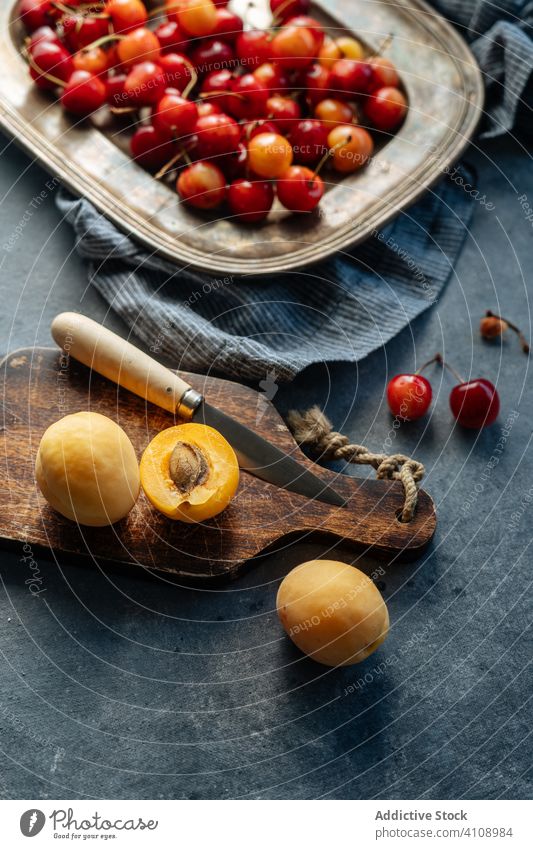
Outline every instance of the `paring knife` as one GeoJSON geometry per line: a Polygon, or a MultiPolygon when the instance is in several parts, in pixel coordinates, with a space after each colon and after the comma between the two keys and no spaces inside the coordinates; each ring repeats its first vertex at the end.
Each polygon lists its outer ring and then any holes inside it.
{"type": "Polygon", "coordinates": [[[345,506],[346,500],[311,471],[249,428],[207,403],[201,395],[176,374],[128,342],[93,320],[78,313],[66,312],[58,315],[52,322],[51,330],[54,340],[66,353],[98,373],[152,403],[170,412],[181,420],[207,424],[221,432],[235,450],[240,467],[265,481],[293,492],[337,506],[345,506]]]}

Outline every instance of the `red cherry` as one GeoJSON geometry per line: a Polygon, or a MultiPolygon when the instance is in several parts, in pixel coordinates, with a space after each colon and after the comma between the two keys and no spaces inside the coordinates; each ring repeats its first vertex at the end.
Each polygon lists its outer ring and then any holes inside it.
{"type": "Polygon", "coordinates": [[[155,28],[154,32],[158,39],[163,53],[180,52],[185,50],[188,44],[188,40],[181,31],[177,22],[173,21],[167,21],[155,28]]]}
{"type": "Polygon", "coordinates": [[[499,413],[500,407],[499,395],[495,387],[490,381],[483,379],[476,379],[466,382],[460,383],[453,388],[450,395],[450,406],[452,413],[459,424],[470,429],[479,429],[492,424],[496,419],[499,413]]]}
{"type": "Polygon", "coordinates": [[[236,54],[244,67],[251,71],[262,64],[269,61],[272,55],[271,47],[268,33],[261,30],[248,30],[238,35],[235,44],[236,54]]]}
{"type": "Polygon", "coordinates": [[[274,132],[279,132],[283,134],[290,131],[294,125],[301,117],[301,109],[298,103],[292,99],[278,95],[274,95],[267,100],[266,109],[269,118],[274,124],[276,128],[274,132]]]}
{"type": "Polygon", "coordinates": [[[244,124],[244,131],[247,139],[250,140],[259,134],[270,133],[278,134],[278,127],[272,122],[268,120],[257,120],[244,124]]]}
{"type": "Polygon", "coordinates": [[[218,71],[214,71],[207,75],[201,85],[200,91],[204,95],[210,95],[205,100],[220,107],[219,110],[226,110],[229,98],[225,95],[231,91],[234,79],[232,72],[226,68],[218,71]]]}
{"type": "Polygon", "coordinates": [[[343,58],[336,61],[333,65],[331,71],[331,85],[335,98],[342,97],[352,100],[353,94],[362,94],[367,92],[372,78],[372,70],[370,64],[366,61],[343,58]]]}
{"type": "Polygon", "coordinates": [[[220,108],[217,104],[210,101],[211,100],[205,100],[207,101],[197,103],[197,107],[198,117],[204,117],[208,115],[217,114],[221,114],[222,110],[220,108]]]}
{"type": "Polygon", "coordinates": [[[324,193],[324,184],[322,178],[305,166],[294,165],[290,167],[277,182],[277,192],[279,201],[290,211],[299,213],[310,212],[318,205],[324,193]]]}
{"type": "Polygon", "coordinates": [[[55,30],[49,26],[42,26],[34,31],[28,44],[28,51],[33,52],[38,44],[46,42],[49,43],[53,43],[59,46],[63,46],[55,30]]]}
{"type": "Polygon", "coordinates": [[[184,202],[199,209],[214,209],[224,201],[226,196],[226,183],[223,173],[217,166],[209,162],[201,161],[192,164],[182,171],[177,181],[176,188],[184,202]]]}
{"type": "Polygon", "coordinates": [[[176,137],[183,137],[191,134],[195,128],[198,117],[198,111],[195,103],[187,100],[176,93],[171,93],[167,92],[158,103],[152,115],[152,122],[155,128],[163,134],[170,134],[176,137]]]}
{"type": "Polygon", "coordinates": [[[78,70],[72,74],[61,95],[61,102],[64,108],[69,112],[81,117],[86,117],[101,107],[106,101],[107,92],[105,84],[96,76],[86,71],[78,70]]]}
{"type": "Polygon", "coordinates": [[[130,144],[131,154],[134,160],[140,165],[149,170],[157,170],[167,163],[171,158],[174,151],[174,147],[168,136],[164,136],[151,125],[140,126],[132,137],[130,144]]]}
{"type": "Polygon", "coordinates": [[[228,111],[237,118],[259,118],[265,115],[269,93],[268,89],[258,80],[251,73],[247,73],[233,81],[231,88],[233,96],[228,96],[226,103],[228,111]]]}
{"type": "Polygon", "coordinates": [[[328,148],[328,141],[329,128],[324,125],[321,121],[314,119],[304,119],[296,124],[291,130],[289,139],[293,147],[295,160],[299,163],[306,164],[314,164],[324,155],[328,148]]]}
{"type": "Polygon", "coordinates": [[[332,82],[332,76],[331,71],[319,63],[315,63],[306,71],[302,80],[302,87],[306,89],[306,98],[311,107],[315,106],[324,99],[331,96],[332,82]]]}
{"type": "Polygon", "coordinates": [[[285,22],[292,17],[302,15],[307,15],[310,5],[310,0],[270,0],[270,8],[277,21],[285,22]]]}
{"type": "Polygon", "coordinates": [[[127,74],[115,74],[105,79],[106,89],[106,98],[109,105],[115,107],[121,107],[126,105],[127,97],[125,93],[125,86],[127,78],[127,74]]]}
{"type": "Polygon", "coordinates": [[[62,20],[63,36],[65,43],[71,52],[76,52],[90,45],[97,40],[109,34],[109,19],[105,17],[101,17],[86,15],[79,13],[66,15],[62,20]]]}
{"type": "Polygon", "coordinates": [[[124,94],[129,104],[137,106],[143,106],[150,105],[157,102],[162,96],[167,84],[163,70],[160,66],[150,61],[139,63],[132,68],[127,75],[124,87],[124,94]]]}
{"type": "Polygon", "coordinates": [[[323,28],[319,21],[314,18],[307,15],[298,15],[287,20],[287,26],[296,26],[305,27],[310,31],[314,38],[315,42],[315,55],[317,55],[325,39],[325,33],[323,28]]]}
{"type": "Polygon", "coordinates": [[[191,72],[191,65],[187,57],[179,53],[172,52],[163,55],[158,59],[158,63],[164,72],[167,85],[171,86],[182,92],[192,79],[191,72]]]}
{"type": "Polygon", "coordinates": [[[223,157],[220,162],[220,166],[228,180],[232,181],[246,176],[248,164],[248,155],[247,146],[242,142],[240,142],[235,152],[223,157]]]}
{"type": "Polygon", "coordinates": [[[400,79],[396,69],[392,62],[387,58],[380,56],[375,56],[369,59],[369,64],[372,70],[372,77],[368,92],[373,92],[382,87],[396,87],[400,84],[400,79]]]}
{"type": "Polygon", "coordinates": [[[50,21],[49,14],[51,5],[50,0],[20,0],[17,10],[17,13],[27,31],[31,33],[35,30],[46,25],[50,21]]]}
{"type": "Polygon", "coordinates": [[[432,389],[428,380],[420,374],[399,374],[390,380],[387,387],[387,401],[392,414],[404,420],[411,421],[420,418],[427,412],[432,400],[432,389]]]}
{"type": "Polygon", "coordinates": [[[289,88],[289,80],[285,71],[278,65],[272,62],[265,62],[253,71],[253,76],[269,89],[271,95],[278,94],[282,94],[285,90],[289,88]]]}
{"type": "Polygon", "coordinates": [[[385,87],[378,90],[368,97],[363,106],[364,113],[367,117],[377,129],[385,132],[394,130],[400,125],[404,118],[407,111],[407,102],[404,96],[400,90],[394,87],[385,87]]]}
{"type": "Polygon", "coordinates": [[[226,8],[217,8],[216,15],[216,26],[213,35],[222,38],[231,43],[235,41],[238,36],[243,30],[243,21],[238,15],[230,11],[226,8]]]}
{"type": "Polygon", "coordinates": [[[216,156],[232,153],[237,150],[241,137],[241,129],[234,119],[226,114],[214,114],[199,118],[196,124],[195,131],[198,136],[197,151],[199,157],[207,159],[216,156]]]}
{"type": "Polygon", "coordinates": [[[256,223],[266,218],[272,206],[274,198],[274,191],[270,181],[239,179],[231,183],[228,192],[228,201],[231,212],[238,220],[249,223],[256,223]]]}
{"type": "Polygon", "coordinates": [[[234,52],[231,46],[226,42],[217,38],[210,38],[202,41],[193,51],[191,55],[191,59],[200,75],[204,75],[225,68],[231,68],[235,63],[234,58],[234,52]]]}
{"type": "Polygon", "coordinates": [[[40,41],[30,53],[32,64],[30,68],[30,75],[39,88],[51,90],[56,89],[58,84],[55,80],[67,83],[74,71],[73,59],[64,47],[53,42],[40,41]],[[54,79],[48,79],[46,75],[50,75],[54,79]]]}

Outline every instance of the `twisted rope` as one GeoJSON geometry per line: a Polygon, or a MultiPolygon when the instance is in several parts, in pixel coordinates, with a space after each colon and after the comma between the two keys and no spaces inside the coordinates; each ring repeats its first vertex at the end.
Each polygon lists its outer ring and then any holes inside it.
{"type": "Polygon", "coordinates": [[[314,406],[305,412],[291,411],[288,416],[288,423],[298,444],[306,445],[327,460],[340,460],[359,465],[369,465],[374,468],[378,479],[400,480],[404,490],[404,504],[401,515],[401,521],[409,523],[415,514],[418,498],[418,484],[426,472],[423,464],[402,454],[389,455],[372,453],[365,446],[349,443],[348,437],[333,430],[330,421],[318,407],[314,406]]]}

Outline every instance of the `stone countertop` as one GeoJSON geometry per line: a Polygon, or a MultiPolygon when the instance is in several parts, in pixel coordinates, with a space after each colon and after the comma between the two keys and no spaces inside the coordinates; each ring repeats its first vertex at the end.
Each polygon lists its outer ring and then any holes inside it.
{"type": "MultiPolygon", "coordinates": [[[[1,552],[0,669],[1,798],[429,798],[527,798],[531,796],[528,699],[531,680],[528,599],[533,491],[530,443],[533,408],[529,362],[510,333],[501,345],[482,342],[476,326],[486,308],[505,313],[532,335],[528,295],[533,255],[533,222],[528,219],[526,203],[533,207],[533,173],[522,145],[506,140],[471,149],[464,158],[477,168],[479,192],[471,232],[441,300],[388,345],[356,366],[343,364],[306,370],[289,389],[281,387],[274,401],[283,413],[291,406],[325,405],[336,427],[374,450],[388,441],[392,450],[414,455],[427,465],[426,487],[435,498],[440,522],[433,546],[418,563],[385,567],[381,587],[390,609],[392,628],[387,642],[363,665],[331,671],[303,657],[283,636],[273,607],[280,578],[297,562],[324,555],[353,560],[353,552],[304,543],[267,558],[236,583],[220,589],[191,589],[92,568],[62,566],[37,558],[44,593],[34,598],[25,586],[30,561],[22,548],[1,552]],[[496,381],[503,403],[498,423],[478,435],[454,427],[448,407],[449,377],[436,369],[431,373],[435,395],[432,418],[394,429],[383,399],[387,378],[431,357],[439,349],[465,373],[496,381]]],[[[122,327],[88,285],[85,270],[74,250],[73,234],[56,210],[51,179],[5,139],[1,172],[1,327],[3,352],[34,344],[49,344],[49,320],[61,309],[81,310],[121,332],[122,327]]]]}

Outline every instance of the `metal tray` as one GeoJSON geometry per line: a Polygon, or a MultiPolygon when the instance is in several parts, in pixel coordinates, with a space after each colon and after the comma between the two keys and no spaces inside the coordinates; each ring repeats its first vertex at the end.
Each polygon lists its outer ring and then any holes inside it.
{"type": "MultiPolygon", "coordinates": [[[[445,20],[421,0],[325,0],[314,5],[313,13],[324,21],[331,32],[350,30],[373,48],[390,32],[394,37],[387,53],[400,71],[410,106],[406,120],[398,133],[378,149],[370,164],[358,173],[331,183],[318,211],[308,216],[289,215],[278,204],[268,220],[259,226],[248,226],[223,218],[205,217],[180,205],[172,186],[161,184],[133,162],[123,148],[116,119],[74,123],[56,102],[33,86],[19,48],[24,35],[16,18],[16,4],[3,3],[0,13],[0,56],[4,70],[0,93],[0,126],[74,192],[85,196],[116,225],[154,251],[181,264],[218,273],[261,275],[293,269],[324,259],[336,251],[363,240],[419,197],[463,151],[474,131],[483,107],[483,90],[480,72],[465,42],[445,20]]],[[[233,7],[248,7],[248,24],[268,24],[267,0],[257,0],[252,7],[246,0],[234,0],[233,7]]]]}

